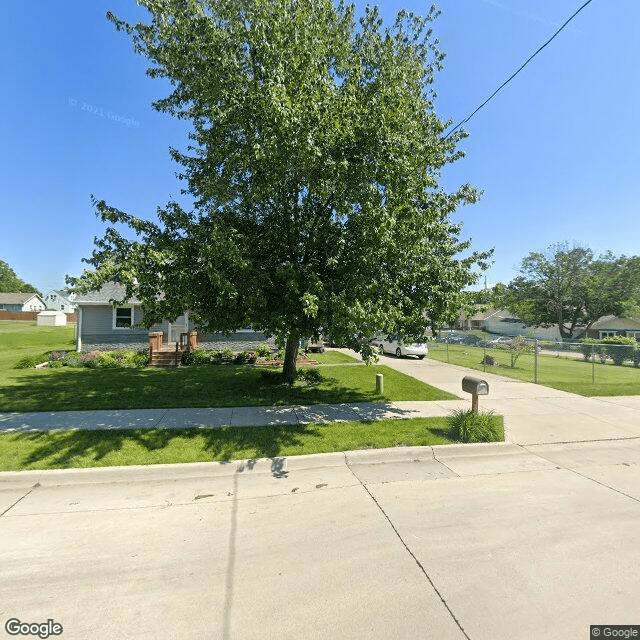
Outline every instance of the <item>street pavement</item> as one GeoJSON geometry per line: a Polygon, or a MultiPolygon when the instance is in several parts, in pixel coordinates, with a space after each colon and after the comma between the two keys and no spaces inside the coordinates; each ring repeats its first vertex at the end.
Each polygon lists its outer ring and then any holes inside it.
{"type": "MultiPolygon", "coordinates": [[[[640,403],[637,398],[585,398],[440,363],[385,357],[382,362],[459,396],[462,400],[430,404],[443,414],[458,406],[470,406],[460,387],[463,374],[487,378],[491,395],[480,399],[480,409],[505,414],[507,443],[401,448],[221,463],[0,473],[0,637],[13,637],[4,628],[8,620],[62,625],[62,638],[198,638],[465,639],[590,639],[590,624],[640,625],[640,403]]],[[[383,410],[410,416],[422,406],[395,403],[383,410]]],[[[303,419],[313,417],[303,407],[291,410],[303,419]]],[[[184,413],[196,425],[204,416],[184,413]]],[[[162,412],[169,425],[180,417],[162,412]]]]}

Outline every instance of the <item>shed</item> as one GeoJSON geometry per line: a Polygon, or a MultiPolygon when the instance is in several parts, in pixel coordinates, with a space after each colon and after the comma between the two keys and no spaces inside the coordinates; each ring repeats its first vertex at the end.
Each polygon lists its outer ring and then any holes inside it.
{"type": "Polygon", "coordinates": [[[58,311],[41,311],[37,316],[37,326],[66,326],[67,321],[67,317],[65,313],[58,311]]]}

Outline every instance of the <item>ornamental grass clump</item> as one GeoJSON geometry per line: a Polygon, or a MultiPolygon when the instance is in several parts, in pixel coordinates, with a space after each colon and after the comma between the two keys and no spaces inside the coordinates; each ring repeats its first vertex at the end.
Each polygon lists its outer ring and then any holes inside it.
{"type": "Polygon", "coordinates": [[[504,436],[502,426],[499,418],[492,411],[475,413],[471,409],[455,411],[448,419],[451,431],[451,436],[454,440],[465,443],[494,442],[499,442],[504,440],[504,436]]]}
{"type": "Polygon", "coordinates": [[[49,361],[49,354],[41,354],[39,355],[31,355],[25,356],[16,362],[14,366],[15,369],[24,369],[33,368],[40,364],[42,364],[49,361]]]}

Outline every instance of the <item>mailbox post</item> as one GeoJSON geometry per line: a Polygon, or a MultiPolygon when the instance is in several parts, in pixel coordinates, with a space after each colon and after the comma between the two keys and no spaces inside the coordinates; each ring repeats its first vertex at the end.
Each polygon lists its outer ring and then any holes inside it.
{"type": "Polygon", "coordinates": [[[462,390],[468,393],[472,394],[472,411],[478,414],[478,395],[488,395],[489,391],[489,384],[484,380],[469,376],[465,376],[462,381],[462,390]]]}

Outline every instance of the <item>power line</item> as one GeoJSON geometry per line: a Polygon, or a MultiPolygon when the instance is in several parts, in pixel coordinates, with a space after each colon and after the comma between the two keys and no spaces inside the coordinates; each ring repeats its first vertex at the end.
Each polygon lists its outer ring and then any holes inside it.
{"type": "Polygon", "coordinates": [[[460,122],[452,129],[447,134],[444,138],[446,140],[450,135],[467,122],[481,109],[489,102],[514,78],[526,67],[528,63],[556,38],[556,37],[583,9],[593,1],[587,0],[584,4],[577,9],[560,27],[546,42],[542,45],[505,81],[481,104],[468,116],[460,122]]]}

